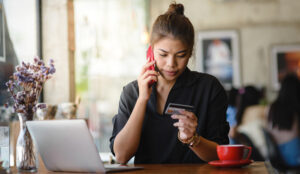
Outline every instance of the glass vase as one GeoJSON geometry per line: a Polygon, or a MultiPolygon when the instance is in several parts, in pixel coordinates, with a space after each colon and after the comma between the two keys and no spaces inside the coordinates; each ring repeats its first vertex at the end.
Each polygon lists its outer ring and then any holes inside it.
{"type": "Polygon", "coordinates": [[[34,113],[30,113],[32,114],[18,114],[20,125],[20,132],[17,140],[16,147],[16,164],[17,168],[19,171],[30,172],[35,172],[37,171],[38,161],[37,151],[35,147],[35,145],[32,138],[26,125],[26,121],[33,120],[33,117],[34,113]]]}

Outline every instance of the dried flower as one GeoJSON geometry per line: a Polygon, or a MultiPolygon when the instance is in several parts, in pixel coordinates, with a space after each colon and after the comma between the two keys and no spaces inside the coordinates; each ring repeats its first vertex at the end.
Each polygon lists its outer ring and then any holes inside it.
{"type": "Polygon", "coordinates": [[[41,92],[43,83],[52,77],[51,75],[55,73],[54,61],[51,59],[49,62],[49,66],[45,66],[44,62],[35,56],[33,64],[22,62],[21,65],[16,66],[16,72],[11,76],[9,81],[5,83],[8,88],[8,92],[10,92],[14,104],[13,105],[14,112],[21,113],[32,113],[36,111],[37,107],[42,108],[46,106],[42,105],[36,105],[41,92]]]}

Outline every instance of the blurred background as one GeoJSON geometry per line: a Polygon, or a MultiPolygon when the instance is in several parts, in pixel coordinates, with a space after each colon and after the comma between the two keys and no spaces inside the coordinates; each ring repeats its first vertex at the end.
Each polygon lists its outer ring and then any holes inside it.
{"type": "MultiPolygon", "coordinates": [[[[54,59],[57,72],[45,85],[42,101],[49,104],[56,105],[63,103],[76,103],[76,118],[86,119],[97,146],[100,152],[109,152],[109,140],[112,130],[112,118],[117,112],[119,99],[123,86],[136,79],[142,66],[146,61],[146,55],[151,27],[157,16],[165,12],[172,1],[168,0],[25,0],[1,0],[0,28],[0,107],[6,102],[8,95],[4,84],[14,70],[14,66],[23,61],[32,61],[34,56],[38,56],[45,60],[54,59]]],[[[182,3],[185,7],[185,14],[193,23],[195,31],[195,46],[194,53],[188,65],[192,70],[209,73],[216,76],[222,83],[229,94],[233,88],[242,94],[246,86],[254,86],[259,93],[259,100],[255,104],[266,106],[276,98],[282,78],[289,72],[296,72],[300,78],[300,0],[178,0],[177,3],[182,3]]],[[[5,120],[3,114],[0,119],[5,120]]],[[[263,157],[265,152],[261,152],[263,157]]]]}

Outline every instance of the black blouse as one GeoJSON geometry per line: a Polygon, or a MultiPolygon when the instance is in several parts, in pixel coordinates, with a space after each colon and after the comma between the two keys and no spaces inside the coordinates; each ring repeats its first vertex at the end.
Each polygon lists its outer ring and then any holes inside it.
{"type": "MultiPolygon", "coordinates": [[[[229,126],[226,120],[227,98],[224,88],[222,86],[216,78],[207,74],[191,71],[187,68],[177,79],[168,96],[165,106],[164,112],[169,103],[174,103],[194,106],[194,112],[198,119],[197,133],[201,136],[207,139],[215,142],[219,144],[229,144],[228,136],[229,126]]],[[[139,147],[135,155],[135,163],[204,163],[187,145],[182,144],[177,137],[178,129],[172,125],[178,120],[173,120],[169,115],[159,114],[156,109],[156,86],[153,84],[153,89],[149,100],[147,104],[146,110],[139,147]]],[[[114,154],[113,146],[116,135],[118,134],[125,125],[132,112],[138,97],[139,93],[137,81],[133,81],[124,87],[120,98],[118,114],[113,117],[113,129],[112,136],[110,139],[110,147],[113,154],[114,154]]]]}

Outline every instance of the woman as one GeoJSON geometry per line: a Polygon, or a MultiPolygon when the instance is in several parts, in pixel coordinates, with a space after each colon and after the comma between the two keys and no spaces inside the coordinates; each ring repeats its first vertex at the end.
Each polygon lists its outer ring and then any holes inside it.
{"type": "Polygon", "coordinates": [[[199,163],[218,159],[216,152],[216,146],[219,144],[227,144],[229,127],[226,118],[227,99],[225,91],[216,78],[209,75],[190,71],[187,67],[187,65],[192,53],[194,42],[194,29],[188,18],[184,16],[183,12],[184,8],[182,4],[178,4],[172,3],[165,14],[159,16],[154,23],[152,30],[150,43],[153,49],[155,60],[144,65],[137,81],[132,82],[125,86],[121,95],[118,113],[113,119],[113,130],[110,147],[118,162],[122,163],[126,163],[131,157],[135,156],[135,163],[199,163]],[[179,114],[170,116],[165,114],[165,110],[169,103],[175,103],[179,104],[190,105],[194,107],[194,112],[183,111],[179,114]],[[155,64],[157,71],[147,69],[155,64]],[[155,81],[155,85],[149,86],[150,81],[155,81]]]}
{"type": "MultiPolygon", "coordinates": [[[[242,123],[248,123],[244,121],[244,119],[245,111],[252,106],[255,106],[259,104],[259,99],[260,101],[261,96],[260,92],[254,86],[250,85],[247,86],[239,89],[237,99],[237,106],[235,118],[235,122],[236,124],[231,127],[230,130],[229,137],[233,139],[234,143],[236,140],[238,132],[237,132],[239,125],[240,127],[242,123]]],[[[254,117],[255,119],[255,116],[251,116],[254,117]]]]}
{"type": "Polygon", "coordinates": [[[289,166],[300,166],[300,105],[300,82],[296,75],[297,74],[289,74],[283,79],[279,93],[277,98],[270,107],[268,118],[268,129],[272,134],[275,140],[278,145],[279,150],[285,164],[289,166]]]}
{"type": "Polygon", "coordinates": [[[236,125],[230,128],[229,137],[232,138],[235,144],[244,144],[252,147],[252,151],[251,158],[256,161],[263,161],[266,154],[267,149],[265,147],[265,143],[263,133],[260,128],[265,125],[266,119],[267,107],[259,104],[260,99],[261,100],[262,96],[262,92],[252,85],[249,85],[240,89],[239,92],[237,108],[236,119],[236,125]]]}

